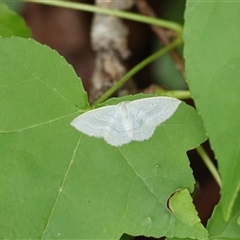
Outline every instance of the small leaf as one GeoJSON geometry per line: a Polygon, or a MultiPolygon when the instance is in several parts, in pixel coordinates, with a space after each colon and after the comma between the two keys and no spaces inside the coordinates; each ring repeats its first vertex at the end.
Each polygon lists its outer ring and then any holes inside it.
{"type": "Polygon", "coordinates": [[[197,215],[197,213],[195,209],[195,206],[193,205],[191,196],[187,189],[174,193],[170,198],[169,201],[169,207],[171,211],[173,216],[171,224],[174,226],[176,232],[178,229],[178,238],[183,238],[185,239],[186,237],[196,239],[208,239],[208,234],[206,230],[200,222],[200,220],[197,215]],[[180,226],[179,222],[183,223],[180,226]]]}

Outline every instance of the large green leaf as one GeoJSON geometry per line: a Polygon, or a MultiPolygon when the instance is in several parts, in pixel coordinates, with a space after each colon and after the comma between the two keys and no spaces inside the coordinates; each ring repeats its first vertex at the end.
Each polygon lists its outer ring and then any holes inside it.
{"type": "Polygon", "coordinates": [[[17,36],[26,37],[26,38],[31,36],[31,32],[29,28],[27,26],[22,18],[8,7],[7,5],[0,1],[0,36],[7,37],[13,36],[17,36]]]}
{"type": "Polygon", "coordinates": [[[239,149],[240,137],[240,113],[239,109],[240,97],[240,58],[239,49],[240,35],[238,34],[240,27],[240,4],[236,2],[222,1],[189,1],[188,2],[185,16],[186,22],[184,30],[185,49],[186,67],[186,75],[192,95],[196,104],[197,108],[203,119],[206,130],[217,159],[222,181],[222,187],[221,191],[222,195],[221,205],[223,214],[226,220],[230,217],[232,208],[240,187],[240,176],[239,172],[240,166],[240,153],[239,149]]]}
{"type": "Polygon", "coordinates": [[[189,196],[175,193],[183,189],[193,190],[194,181],[187,156],[186,151],[195,147],[205,140],[205,135],[201,120],[196,111],[185,103],[181,103],[172,117],[156,129],[154,134],[149,140],[141,142],[133,142],[118,148],[107,144],[103,139],[97,139],[80,133],[70,126],[70,122],[82,111],[88,108],[86,96],[80,81],[70,66],[54,51],[33,41],[19,38],[1,38],[0,43],[0,111],[0,154],[1,158],[0,189],[0,238],[5,239],[27,238],[32,239],[119,239],[123,233],[134,235],[181,237],[186,236],[195,239],[207,239],[207,231],[200,223],[189,196]],[[194,219],[194,226],[189,219],[194,219]]]}

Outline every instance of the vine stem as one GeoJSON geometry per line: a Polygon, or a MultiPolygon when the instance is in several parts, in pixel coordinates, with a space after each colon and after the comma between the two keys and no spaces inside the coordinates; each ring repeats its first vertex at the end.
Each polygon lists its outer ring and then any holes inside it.
{"type": "Polygon", "coordinates": [[[48,5],[60,7],[71,8],[71,9],[80,10],[96,13],[104,14],[122,18],[130,20],[144,23],[162,27],[165,28],[170,29],[174,31],[180,36],[182,36],[182,26],[174,22],[164,20],[156,18],[141,15],[141,14],[132,13],[124,11],[116,10],[105,8],[100,7],[88,4],[72,2],[63,1],[59,0],[47,0],[49,1],[43,0],[22,0],[25,2],[30,2],[48,5]]]}
{"type": "Polygon", "coordinates": [[[172,49],[182,44],[182,39],[180,38],[175,39],[172,43],[156,52],[145,59],[141,62],[139,63],[129,71],[113,86],[100,97],[93,105],[94,106],[103,102],[106,100],[118,89],[128,80],[139,71],[146,66],[160,57],[172,49]]]}
{"type": "Polygon", "coordinates": [[[208,169],[211,173],[215,180],[218,184],[221,189],[221,187],[222,185],[220,177],[218,172],[216,168],[212,162],[210,158],[202,146],[200,146],[196,148],[197,151],[199,155],[200,155],[208,169]]]}

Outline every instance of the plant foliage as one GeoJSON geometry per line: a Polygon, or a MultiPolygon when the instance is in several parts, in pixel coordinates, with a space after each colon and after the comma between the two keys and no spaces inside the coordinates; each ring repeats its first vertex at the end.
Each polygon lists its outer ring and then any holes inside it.
{"type": "MultiPolygon", "coordinates": [[[[158,127],[151,138],[142,142],[132,142],[121,147],[114,147],[99,139],[78,132],[69,124],[76,116],[89,109],[89,103],[81,82],[70,65],[55,51],[32,40],[18,37],[7,38],[13,35],[28,37],[30,32],[19,17],[15,18],[17,29],[10,24],[13,31],[6,31],[0,29],[5,37],[0,38],[0,154],[1,158],[0,187],[0,239],[119,239],[124,233],[134,236],[141,235],[157,237],[165,236],[169,239],[214,239],[240,239],[240,205],[239,192],[240,178],[238,172],[240,168],[239,143],[240,115],[238,109],[240,86],[238,82],[240,76],[239,67],[239,55],[236,47],[240,39],[237,33],[239,28],[239,8],[237,4],[220,1],[189,2],[186,7],[184,32],[186,68],[186,74],[191,93],[196,104],[197,110],[182,102],[172,117],[158,127]],[[206,228],[200,222],[190,194],[194,188],[194,179],[186,152],[198,146],[206,140],[206,132],[217,158],[222,182],[221,199],[206,228]],[[232,14],[225,14],[226,9],[232,14]]],[[[111,99],[101,105],[111,104],[146,97],[142,94],[111,99]]],[[[0,11],[4,11],[6,19],[10,19],[12,14],[0,2],[0,11]]]]}

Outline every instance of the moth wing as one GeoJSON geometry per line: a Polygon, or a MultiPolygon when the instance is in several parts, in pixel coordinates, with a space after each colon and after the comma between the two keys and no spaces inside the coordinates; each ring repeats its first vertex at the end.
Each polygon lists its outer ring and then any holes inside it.
{"type": "Polygon", "coordinates": [[[93,136],[98,138],[103,137],[104,133],[110,131],[110,127],[108,123],[111,122],[111,118],[112,119],[114,114],[115,114],[114,106],[107,106],[105,107],[104,107],[92,110],[89,111],[80,115],[74,119],[71,123],[71,125],[77,129],[79,131],[86,134],[86,135],[93,136]]]}
{"type": "Polygon", "coordinates": [[[172,116],[181,102],[180,100],[174,98],[166,97],[154,97],[150,98],[147,98],[134,101],[130,103],[129,108],[129,114],[131,115],[133,130],[133,140],[141,141],[150,138],[153,134],[157,126],[158,126],[164,122],[172,116]]]}
{"type": "Polygon", "coordinates": [[[87,112],[82,114],[76,118],[71,122],[71,125],[81,132],[89,136],[100,138],[104,138],[107,143],[114,146],[120,146],[130,141],[129,137],[124,129],[122,116],[120,112],[121,110],[117,104],[113,106],[108,106],[93,110],[87,112]]]}

